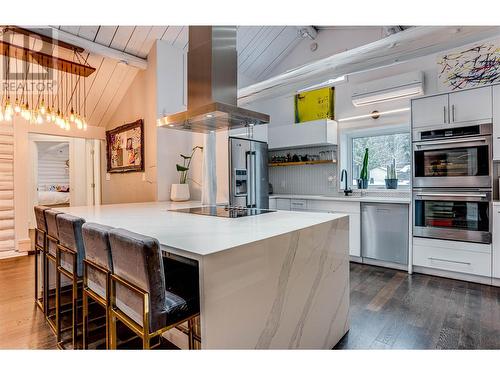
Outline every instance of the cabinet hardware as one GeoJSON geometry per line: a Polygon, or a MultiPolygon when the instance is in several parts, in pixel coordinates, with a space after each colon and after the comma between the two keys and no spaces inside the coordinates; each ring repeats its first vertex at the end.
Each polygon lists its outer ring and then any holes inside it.
{"type": "Polygon", "coordinates": [[[444,118],[443,122],[445,123],[447,122],[446,119],[446,106],[443,106],[443,120],[444,118]]]}
{"type": "Polygon", "coordinates": [[[452,108],[452,122],[455,122],[455,106],[453,103],[452,108]]]}
{"type": "Polygon", "coordinates": [[[428,259],[438,261],[453,263],[466,265],[470,265],[472,264],[468,262],[456,261],[444,259],[431,257],[428,257],[428,259]]]}

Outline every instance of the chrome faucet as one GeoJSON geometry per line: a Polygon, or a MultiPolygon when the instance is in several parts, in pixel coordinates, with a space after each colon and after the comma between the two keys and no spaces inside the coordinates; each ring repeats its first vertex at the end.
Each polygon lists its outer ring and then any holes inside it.
{"type": "Polygon", "coordinates": [[[344,181],[344,175],[345,177],[344,193],[345,196],[348,196],[353,193],[352,189],[348,188],[347,182],[348,184],[347,177],[347,171],[346,169],[342,169],[341,174],[341,182],[344,181]]]}

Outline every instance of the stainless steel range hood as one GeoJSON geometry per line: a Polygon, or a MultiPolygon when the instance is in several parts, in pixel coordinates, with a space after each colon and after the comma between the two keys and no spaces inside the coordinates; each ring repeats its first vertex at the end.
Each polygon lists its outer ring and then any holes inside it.
{"type": "Polygon", "coordinates": [[[206,133],[219,130],[225,130],[269,123],[269,115],[237,107],[237,65],[236,26],[190,26],[189,31],[188,74],[188,96],[187,111],[165,116],[158,120],[158,125],[188,131],[206,133]]]}

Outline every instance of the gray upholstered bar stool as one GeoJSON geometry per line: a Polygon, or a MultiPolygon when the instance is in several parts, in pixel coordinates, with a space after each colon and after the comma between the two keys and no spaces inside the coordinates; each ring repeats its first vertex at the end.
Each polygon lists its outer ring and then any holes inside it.
{"type": "Polygon", "coordinates": [[[45,217],[45,211],[49,209],[49,207],[43,206],[34,206],[34,212],[36,221],[35,236],[35,302],[42,312],[45,310],[45,301],[44,288],[45,284],[44,280],[45,268],[45,253],[46,245],[47,225],[45,217]]]}
{"type": "Polygon", "coordinates": [[[61,339],[62,330],[61,289],[61,276],[63,275],[71,281],[72,285],[71,300],[72,324],[71,328],[72,332],[71,341],[75,350],[77,347],[78,323],[78,297],[82,279],[83,269],[83,261],[85,254],[85,249],[82,234],[82,226],[85,222],[85,219],[68,214],[61,214],[57,216],[57,224],[59,236],[59,243],[57,247],[57,251],[56,262],[57,266],[56,271],[56,334],[59,347],[65,347],[61,339]]]}
{"type": "Polygon", "coordinates": [[[162,333],[183,323],[188,321],[189,348],[193,348],[194,341],[193,337],[192,322],[199,314],[199,296],[179,296],[166,289],[162,256],[159,244],[156,239],[138,234],[122,229],[114,229],[109,232],[109,236],[112,254],[113,271],[111,275],[110,296],[110,340],[111,348],[115,350],[117,343],[117,319],[123,323],[142,339],[144,349],[151,349],[151,339],[156,338],[160,339],[162,333]]]}
{"type": "Polygon", "coordinates": [[[49,209],[44,211],[47,226],[45,260],[44,282],[45,300],[45,306],[44,310],[46,319],[54,333],[56,333],[56,325],[55,302],[53,309],[51,306],[51,301],[56,297],[56,287],[55,283],[57,263],[56,261],[57,249],[59,242],[59,238],[57,222],[57,216],[63,213],[53,209],[49,209]]]}
{"type": "Polygon", "coordinates": [[[109,295],[110,275],[113,269],[112,256],[109,240],[109,231],[114,228],[94,223],[85,223],[82,227],[82,232],[85,249],[85,258],[83,262],[83,348],[88,349],[89,318],[88,299],[91,299],[100,305],[105,309],[106,327],[106,349],[109,348],[109,295]]]}

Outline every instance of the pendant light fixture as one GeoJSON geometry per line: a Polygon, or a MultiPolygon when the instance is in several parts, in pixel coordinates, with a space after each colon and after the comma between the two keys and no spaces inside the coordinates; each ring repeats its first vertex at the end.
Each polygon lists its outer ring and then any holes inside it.
{"type": "Polygon", "coordinates": [[[22,50],[23,56],[19,56],[19,50],[12,56],[9,45],[4,58],[6,59],[2,97],[0,101],[0,121],[11,121],[14,116],[18,116],[33,124],[53,123],[62,129],[69,130],[74,126],[80,130],[87,130],[86,109],[86,82],[85,77],[89,74],[88,69],[94,69],[87,64],[88,54],[86,60],[74,49],[72,61],[65,60],[62,64],[50,62],[50,57],[38,56],[29,50],[22,50]],[[18,68],[19,60],[26,61],[25,67],[19,80],[20,69],[18,68]],[[10,73],[15,77],[14,87],[10,87],[10,73]],[[15,60],[14,71],[11,71],[11,59],[15,60]],[[52,83],[47,78],[47,73],[52,72],[52,83]],[[15,89],[14,103],[11,99],[11,93],[15,89]],[[54,84],[57,84],[57,92],[54,84]]]}

